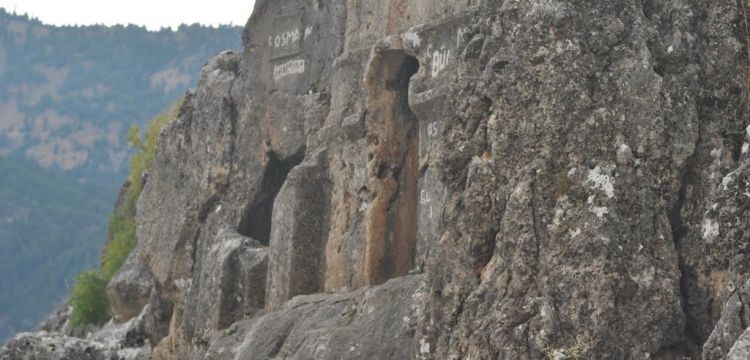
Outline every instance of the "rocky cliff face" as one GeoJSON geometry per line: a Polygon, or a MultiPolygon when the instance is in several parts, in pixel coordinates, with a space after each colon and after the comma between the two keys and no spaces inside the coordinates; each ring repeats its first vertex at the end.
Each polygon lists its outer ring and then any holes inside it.
{"type": "Polygon", "coordinates": [[[23,354],[52,352],[43,346],[53,336],[71,351],[88,346],[105,358],[196,359],[683,359],[742,359],[749,353],[750,241],[750,128],[747,116],[745,8],[734,1],[480,1],[464,0],[318,1],[259,1],[244,33],[244,54],[223,53],[206,63],[198,89],[188,96],[179,119],[161,132],[158,156],[138,205],[138,247],[109,288],[118,321],[78,341],[48,333],[21,335],[0,356],[12,360],[23,354]]]}

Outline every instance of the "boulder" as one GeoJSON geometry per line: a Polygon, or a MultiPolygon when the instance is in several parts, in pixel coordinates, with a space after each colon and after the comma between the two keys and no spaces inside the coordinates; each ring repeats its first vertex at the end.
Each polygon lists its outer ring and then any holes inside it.
{"type": "MultiPolygon", "coordinates": [[[[295,297],[278,310],[253,320],[243,337],[242,343],[237,349],[236,359],[257,360],[274,358],[289,359],[406,359],[411,358],[415,345],[414,333],[417,325],[423,316],[423,304],[426,297],[424,276],[406,276],[389,281],[382,285],[342,294],[320,294],[295,297]]],[[[429,348],[429,344],[422,344],[422,348],[429,348]]]]}
{"type": "Polygon", "coordinates": [[[138,256],[137,252],[132,252],[128,257],[119,271],[113,276],[108,285],[106,290],[111,310],[113,315],[118,321],[123,322],[128,321],[139,314],[148,302],[153,286],[153,280],[148,270],[138,256]]]}

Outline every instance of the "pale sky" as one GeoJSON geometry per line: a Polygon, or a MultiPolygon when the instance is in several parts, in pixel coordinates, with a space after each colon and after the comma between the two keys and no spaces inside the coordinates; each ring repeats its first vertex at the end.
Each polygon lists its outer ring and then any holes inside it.
{"type": "Polygon", "coordinates": [[[28,14],[33,17],[39,18],[44,23],[54,25],[84,25],[101,24],[108,25],[121,24],[126,25],[130,23],[145,26],[151,30],[157,30],[163,27],[171,27],[175,28],[182,23],[191,24],[196,22],[207,25],[231,24],[244,26],[252,11],[255,0],[0,0],[0,6],[11,12],[15,11],[20,14],[28,14]]]}

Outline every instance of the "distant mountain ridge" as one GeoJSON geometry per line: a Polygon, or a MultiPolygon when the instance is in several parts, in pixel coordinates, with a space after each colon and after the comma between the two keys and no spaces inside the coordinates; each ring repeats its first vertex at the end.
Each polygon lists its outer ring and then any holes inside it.
{"type": "Polygon", "coordinates": [[[106,221],[118,189],[124,178],[130,151],[123,137],[131,124],[143,124],[194,86],[204,60],[221,51],[240,47],[240,27],[185,25],[175,30],[148,31],[140,26],[50,26],[28,16],[12,14],[0,7],[0,173],[0,270],[5,275],[0,280],[0,344],[14,332],[32,329],[67,293],[71,277],[83,268],[94,267],[106,236],[106,221]]]}
{"type": "Polygon", "coordinates": [[[193,84],[204,60],[220,50],[240,47],[239,28],[226,26],[214,28],[197,25],[182,26],[176,31],[165,29],[154,33],[137,26],[114,26],[58,27],[48,26],[26,16],[12,15],[0,9],[0,114],[0,153],[32,158],[42,167],[76,172],[85,180],[95,174],[109,180],[111,174],[121,174],[127,155],[127,147],[122,138],[131,123],[142,123],[174,100],[193,84]]]}

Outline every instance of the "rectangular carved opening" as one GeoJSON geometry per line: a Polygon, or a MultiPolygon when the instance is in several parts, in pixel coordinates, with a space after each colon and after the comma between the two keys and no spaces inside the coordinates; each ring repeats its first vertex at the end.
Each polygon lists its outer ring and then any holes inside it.
{"type": "Polygon", "coordinates": [[[291,170],[302,162],[304,158],[304,148],[300,151],[286,159],[279,159],[274,152],[268,152],[268,160],[266,164],[261,182],[261,188],[252,202],[247,206],[245,210],[238,228],[238,232],[243,235],[249,237],[258,241],[264,245],[268,246],[270,239],[272,217],[274,201],[291,170]]]}
{"type": "Polygon", "coordinates": [[[408,105],[409,85],[411,78],[419,69],[418,59],[401,50],[387,50],[378,54],[372,62],[366,79],[368,140],[369,176],[374,197],[368,209],[367,236],[365,245],[364,274],[369,284],[379,284],[396,277],[406,275],[414,266],[418,220],[419,142],[418,121],[408,105]]]}

